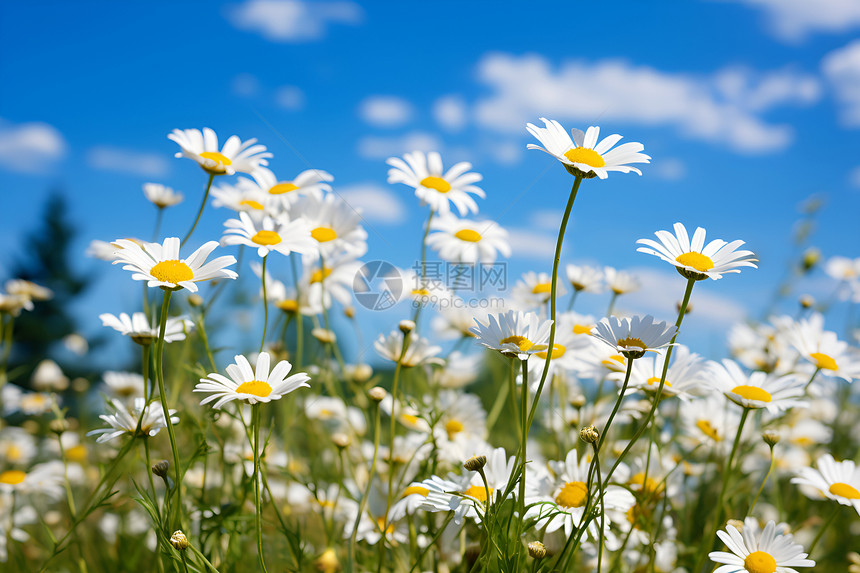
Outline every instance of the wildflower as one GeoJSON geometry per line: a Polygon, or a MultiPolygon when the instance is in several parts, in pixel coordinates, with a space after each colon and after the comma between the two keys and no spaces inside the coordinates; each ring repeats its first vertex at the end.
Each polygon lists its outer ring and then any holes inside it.
{"type": "Polygon", "coordinates": [[[334,256],[348,254],[358,257],[367,252],[367,231],[360,225],[361,212],[333,194],[328,194],[323,197],[312,195],[302,196],[290,209],[290,216],[294,219],[302,218],[308,223],[311,235],[316,243],[317,250],[307,257],[312,260],[322,256],[327,259],[334,256]]]}
{"type": "Polygon", "coordinates": [[[441,347],[430,345],[429,341],[413,332],[409,334],[405,353],[403,348],[404,334],[398,330],[390,333],[387,337],[381,334],[374,344],[375,348],[380,355],[393,362],[400,363],[405,367],[410,367],[426,363],[442,363],[435,356],[441,351],[441,347]]]}
{"type": "MultiPolygon", "coordinates": [[[[677,396],[686,402],[690,401],[693,397],[707,394],[710,389],[706,376],[706,361],[695,353],[691,353],[686,346],[677,344],[673,356],[673,360],[668,370],[662,393],[663,397],[677,396]]],[[[631,388],[636,388],[649,392],[655,392],[659,386],[665,361],[665,351],[658,351],[655,356],[647,356],[637,360],[633,364],[629,383],[631,388]]],[[[607,376],[617,382],[623,381],[623,377],[617,373],[612,373],[607,376]]]]}
{"type": "Polygon", "coordinates": [[[642,175],[639,170],[626,164],[633,163],[650,163],[650,156],[641,153],[645,146],[637,142],[629,142],[612,148],[623,137],[616,134],[608,136],[598,143],[600,127],[590,126],[585,133],[577,129],[571,129],[572,138],[557,121],[540,118],[546,127],[541,128],[529,123],[526,129],[544,145],[527,144],[527,148],[544,151],[559,160],[572,175],[587,178],[598,177],[605,180],[608,176],[608,172],[615,171],[625,173],[633,172],[642,175]]]}
{"type": "Polygon", "coordinates": [[[576,292],[583,291],[595,293],[600,293],[603,288],[604,273],[601,269],[594,267],[569,264],[566,267],[566,275],[568,280],[576,292]]]}
{"type": "Polygon", "coordinates": [[[183,201],[184,197],[182,193],[175,192],[172,188],[156,183],[145,183],[143,186],[144,196],[153,204],[160,209],[175,205],[183,201]]]}
{"type": "Polygon", "coordinates": [[[189,129],[183,130],[175,129],[167,136],[181,147],[181,151],[174,154],[177,158],[186,157],[197,162],[203,170],[212,175],[231,175],[237,172],[252,174],[259,166],[269,165],[267,159],[272,157],[264,145],[256,145],[257,139],[251,139],[244,142],[234,135],[227,139],[222,148],[218,149],[218,138],[214,131],[209,128],[203,128],[202,132],[196,129],[189,129]]]}
{"type": "Polygon", "coordinates": [[[824,320],[822,314],[814,313],[808,318],[794,324],[788,334],[788,339],[798,352],[818,370],[827,375],[840,378],[850,382],[860,377],[860,356],[845,342],[838,340],[836,333],[823,330],[824,320]]]}
{"type": "Polygon", "coordinates": [[[800,485],[810,486],[829,499],[837,501],[839,504],[851,506],[860,514],[860,471],[852,460],[838,462],[829,454],[825,454],[816,461],[817,469],[806,467],[798,469],[796,477],[792,478],[791,482],[800,485]]]}
{"type": "MultiPolygon", "coordinates": [[[[514,287],[512,293],[513,298],[524,308],[531,309],[540,307],[548,302],[552,294],[552,279],[550,274],[542,272],[538,273],[529,271],[522,275],[521,279],[514,287]]],[[[560,297],[567,293],[562,283],[562,279],[558,278],[556,284],[556,298],[560,297]]]]}
{"type": "MultiPolygon", "coordinates": [[[[121,313],[118,317],[108,313],[98,315],[104,326],[110,327],[124,335],[129,337],[135,342],[142,345],[154,342],[158,337],[158,326],[152,326],[144,313],[136,312],[130,316],[126,313],[121,313]]],[[[187,333],[194,329],[194,324],[191,320],[181,317],[169,317],[165,326],[164,343],[184,340],[187,333]]]]}
{"type": "Polygon", "coordinates": [[[776,413],[792,407],[805,407],[809,404],[802,400],[804,381],[793,374],[779,377],[759,371],[746,375],[735,362],[725,358],[721,364],[711,363],[710,372],[714,386],[725,394],[728,399],[745,408],[757,409],[765,408],[772,413],[776,413]]]}
{"type": "Polygon", "coordinates": [[[503,314],[494,314],[488,315],[488,323],[484,324],[475,318],[476,327],[472,327],[471,331],[483,346],[506,354],[515,356],[521,360],[527,359],[530,355],[546,350],[548,346],[548,342],[552,320],[542,320],[534,313],[519,312],[511,310],[503,314]]]}
{"type": "Polygon", "coordinates": [[[510,256],[511,250],[507,239],[509,234],[496,223],[491,221],[473,221],[465,219],[458,219],[455,215],[447,214],[434,219],[430,225],[430,233],[427,238],[427,245],[437,251],[441,259],[454,263],[473,263],[490,264],[496,261],[497,255],[510,256]]]}
{"type": "MultiPolygon", "coordinates": [[[[298,174],[294,179],[286,181],[279,181],[274,173],[265,167],[261,167],[254,171],[252,176],[260,192],[268,195],[269,202],[283,209],[289,209],[292,204],[301,197],[305,195],[312,195],[322,200],[324,192],[331,191],[330,183],[334,178],[328,172],[316,169],[308,169],[298,174]]],[[[253,183],[246,180],[248,185],[253,183]]]]}
{"type": "MultiPolygon", "coordinates": [[[[167,427],[167,423],[165,419],[163,410],[159,404],[155,403],[145,404],[144,398],[136,398],[131,409],[117,400],[109,399],[108,404],[113,413],[98,416],[111,427],[99,429],[88,432],[88,436],[98,435],[97,443],[103,443],[125,434],[147,436],[151,437],[157,435],[161,429],[167,427]]],[[[176,410],[169,410],[171,424],[179,424],[179,418],[175,416],[176,410]]]]}
{"type": "Polygon", "coordinates": [[[626,271],[616,269],[612,267],[604,267],[604,274],[605,282],[614,295],[620,295],[638,291],[641,287],[640,281],[632,274],[626,271]]]}
{"type": "Polygon", "coordinates": [[[241,244],[257,249],[258,256],[264,257],[272,251],[276,251],[284,255],[288,255],[292,252],[307,254],[315,253],[316,243],[311,236],[310,228],[305,220],[301,219],[290,221],[285,215],[275,218],[264,216],[255,221],[245,212],[239,212],[239,219],[228,219],[224,224],[226,229],[220,242],[221,246],[241,244]]]}
{"type": "Polygon", "coordinates": [[[32,375],[31,380],[34,389],[41,391],[55,391],[59,392],[68,388],[69,384],[69,379],[63,372],[57,363],[49,359],[45,359],[38,364],[32,375]]]}
{"type": "Polygon", "coordinates": [[[645,317],[635,316],[632,319],[628,318],[620,319],[614,316],[605,318],[598,322],[592,331],[592,335],[597,339],[613,347],[624,356],[629,359],[641,358],[647,350],[653,350],[669,346],[672,338],[677,332],[677,328],[664,322],[655,322],[654,316],[646,315],[645,317]]]}
{"type": "Polygon", "coordinates": [[[725,531],[718,531],[717,535],[732,552],[712,552],[708,555],[713,562],[724,564],[716,569],[713,573],[735,573],[742,570],[752,573],[773,573],[779,571],[792,571],[794,567],[814,567],[816,562],[807,559],[802,546],[794,543],[792,535],[776,531],[775,521],[769,521],[759,537],[754,535],[752,528],[745,523],[740,532],[736,527],[729,525],[725,531]]]}
{"type": "Polygon", "coordinates": [[[311,387],[307,382],[310,378],[306,373],[300,373],[287,377],[292,366],[287,360],[280,361],[270,372],[270,355],[266,352],[262,352],[257,356],[256,371],[252,369],[247,359],[241,355],[235,356],[235,364],[228,365],[226,369],[230,379],[218,373],[211,373],[208,378],[201,379],[195,387],[193,392],[208,392],[212,393],[201,401],[201,405],[216,401],[213,407],[218,410],[225,404],[234,400],[244,400],[251,404],[264,403],[279,399],[283,396],[301,387],[311,387]]]}
{"type": "Polygon", "coordinates": [[[423,205],[428,203],[432,211],[441,214],[450,213],[450,203],[454,204],[462,217],[468,212],[477,213],[478,208],[471,194],[485,199],[485,192],[473,184],[483,180],[480,174],[469,171],[473,165],[467,162],[459,162],[443,174],[443,166],[440,154],[436,152],[425,153],[418,151],[403,155],[403,159],[396,157],[390,158],[385,162],[393,168],[388,171],[388,183],[402,183],[414,188],[416,197],[420,199],[423,205]]]}

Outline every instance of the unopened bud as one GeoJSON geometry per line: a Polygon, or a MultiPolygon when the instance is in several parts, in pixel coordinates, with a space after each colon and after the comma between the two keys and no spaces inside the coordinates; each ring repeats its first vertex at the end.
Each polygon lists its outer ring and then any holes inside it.
{"type": "Polygon", "coordinates": [[[198,294],[192,294],[188,296],[188,302],[191,307],[199,307],[203,305],[204,301],[202,297],[198,294]]]}
{"type": "Polygon", "coordinates": [[[398,326],[401,332],[407,334],[416,328],[416,324],[413,320],[401,320],[398,326]]]}
{"type": "Polygon", "coordinates": [[[159,477],[164,478],[166,477],[168,472],[169,467],[169,463],[166,459],[160,461],[153,465],[151,469],[153,474],[159,477]]]}
{"type": "Polygon", "coordinates": [[[771,447],[775,446],[780,440],[780,435],[778,432],[769,430],[762,433],[762,438],[767,445],[771,447]]]}
{"type": "Polygon", "coordinates": [[[744,522],[741,520],[734,519],[731,519],[727,520],[726,525],[731,526],[735,528],[739,531],[742,532],[744,527],[744,522]]]}
{"type": "Polygon", "coordinates": [[[365,382],[370,379],[373,374],[373,368],[367,364],[356,364],[351,370],[350,374],[353,381],[360,384],[365,382]]]}
{"type": "Polygon", "coordinates": [[[599,439],[599,433],[593,424],[589,426],[583,427],[580,431],[580,437],[584,442],[592,444],[597,442],[599,439]]]}
{"type": "Polygon", "coordinates": [[[314,562],[317,569],[323,573],[334,573],[340,569],[340,564],[335,551],[333,548],[328,548],[314,562]]]}
{"type": "Polygon", "coordinates": [[[585,396],[581,394],[569,398],[569,404],[575,408],[580,408],[585,405],[587,400],[585,396]]]}
{"type": "Polygon", "coordinates": [[[314,328],[311,333],[313,337],[323,343],[332,344],[336,342],[336,336],[334,332],[330,330],[322,328],[314,328]]]}
{"type": "Polygon", "coordinates": [[[800,295],[799,302],[800,306],[804,309],[809,309],[815,306],[815,300],[812,296],[808,294],[800,295]]]}
{"type": "Polygon", "coordinates": [[[184,551],[189,547],[189,543],[187,538],[181,530],[176,530],[172,535],[170,539],[170,544],[176,549],[180,551],[184,551]]]}
{"type": "Polygon", "coordinates": [[[542,559],[546,556],[547,550],[543,543],[539,541],[535,541],[528,544],[528,551],[530,556],[534,559],[542,559]]]}
{"type": "Polygon", "coordinates": [[[62,434],[69,429],[69,423],[64,419],[55,419],[50,422],[49,427],[50,431],[58,435],[62,434]]]}
{"type": "Polygon", "coordinates": [[[486,456],[482,455],[477,455],[470,458],[464,462],[464,467],[469,471],[477,471],[483,468],[486,464],[487,460],[486,456]]]}
{"type": "Polygon", "coordinates": [[[374,401],[378,403],[385,399],[387,395],[387,391],[385,389],[378,386],[376,386],[368,390],[368,396],[374,401]]]}
{"type": "Polygon", "coordinates": [[[341,432],[337,432],[332,435],[331,439],[335,446],[341,449],[343,449],[347,447],[351,444],[351,440],[348,434],[341,432]]]}
{"type": "Polygon", "coordinates": [[[811,247],[804,252],[801,263],[803,271],[807,273],[814,268],[819,261],[821,257],[821,251],[815,247],[811,247]]]}
{"type": "Polygon", "coordinates": [[[346,317],[351,319],[355,317],[355,308],[352,306],[348,306],[344,308],[343,312],[346,317]]]}

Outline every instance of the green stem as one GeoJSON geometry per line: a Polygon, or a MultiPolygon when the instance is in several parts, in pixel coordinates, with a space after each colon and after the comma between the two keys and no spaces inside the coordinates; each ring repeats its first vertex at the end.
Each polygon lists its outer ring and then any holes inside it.
{"type": "Polygon", "coordinates": [[[771,445],[770,451],[771,462],[769,468],[759,489],[747,513],[748,516],[752,514],[758,500],[773,470],[775,466],[775,462],[774,449],[771,445]]]}
{"type": "MultiPolygon", "coordinates": [[[[393,489],[394,476],[395,472],[394,467],[394,453],[396,429],[396,416],[397,396],[403,360],[409,345],[410,339],[410,333],[404,333],[402,346],[400,356],[396,365],[393,379],[391,396],[392,400],[390,421],[389,448],[389,457],[391,461],[388,478],[388,488],[386,506],[385,523],[384,527],[388,526],[388,515],[394,494],[393,489]]],[[[383,536],[379,543],[385,543],[385,537],[383,529],[383,536]]]]}
{"type": "Polygon", "coordinates": [[[260,568],[263,573],[267,573],[264,557],[262,533],[262,508],[260,486],[260,474],[261,470],[260,463],[259,438],[260,414],[260,403],[252,405],[252,423],[254,460],[254,483],[256,514],[256,538],[260,568]]]}
{"type": "Polygon", "coordinates": [[[304,332],[303,323],[303,318],[301,306],[301,294],[299,288],[299,278],[294,254],[290,254],[290,260],[296,293],[296,301],[297,305],[296,316],[297,321],[296,326],[297,333],[296,350],[294,361],[296,369],[301,369],[303,352],[303,336],[304,332]]]}
{"type": "Polygon", "coordinates": [[[529,430],[527,423],[528,399],[529,395],[528,378],[528,359],[521,360],[522,372],[521,418],[522,423],[521,446],[521,473],[519,487],[519,497],[518,504],[520,519],[519,523],[520,527],[524,521],[525,509],[525,490],[527,455],[527,441],[529,430]]]}
{"type": "Polygon", "coordinates": [[[215,176],[214,174],[210,174],[203,198],[200,205],[198,212],[193,224],[180,244],[180,247],[184,245],[188,240],[192,234],[196,227],[200,219],[208,198],[211,186],[215,176]]]}
{"type": "MultiPolygon", "coordinates": [[[[634,359],[627,357],[627,366],[624,381],[619,396],[609,417],[606,424],[600,433],[599,440],[597,444],[596,453],[599,453],[603,443],[605,441],[612,423],[619,409],[628,385],[632,371],[634,359]]],[[[597,456],[595,456],[595,463],[597,459],[597,456]]]]}
{"type": "Polygon", "coordinates": [[[152,241],[157,242],[163,218],[164,208],[158,206],[156,220],[154,229],[152,241]]]}
{"type": "Polygon", "coordinates": [[[819,530],[816,536],[810,544],[808,551],[808,555],[812,555],[814,550],[818,543],[822,538],[827,529],[833,524],[841,509],[838,503],[835,506],[833,511],[827,521],[819,530]]]}
{"type": "Polygon", "coordinates": [[[14,317],[10,314],[8,318],[5,322],[5,331],[3,334],[3,349],[2,360],[0,360],[0,389],[7,381],[7,373],[12,344],[14,325],[14,317]]]}
{"type": "Polygon", "coordinates": [[[619,295],[619,293],[613,290],[613,294],[611,296],[609,304],[607,311],[606,316],[612,316],[612,313],[614,309],[615,304],[619,295]]]}
{"type": "Polygon", "coordinates": [[[268,303],[267,298],[266,275],[266,266],[268,254],[262,258],[262,294],[264,314],[264,322],[259,352],[262,353],[264,347],[266,336],[268,320],[268,303]]]}
{"type": "MultiPolygon", "coordinates": [[[[375,474],[377,461],[380,438],[380,428],[381,424],[379,403],[374,401],[375,407],[374,445],[373,456],[366,486],[354,521],[348,549],[348,559],[346,571],[350,572],[354,571],[355,546],[360,519],[366,507],[375,474]]],[[[383,530],[383,538],[385,533],[383,530]]]]}

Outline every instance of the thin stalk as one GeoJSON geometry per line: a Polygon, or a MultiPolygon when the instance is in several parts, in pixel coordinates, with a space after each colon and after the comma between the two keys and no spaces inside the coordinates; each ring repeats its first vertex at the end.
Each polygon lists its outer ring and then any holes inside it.
{"type": "MultiPolygon", "coordinates": [[[[380,428],[381,424],[379,403],[374,401],[375,406],[374,445],[373,456],[365,490],[362,497],[356,517],[354,521],[348,549],[348,559],[346,571],[352,572],[354,568],[355,546],[360,519],[363,513],[367,503],[375,474],[380,438],[380,428]]],[[[386,532],[383,531],[383,537],[386,532]]]]}
{"type": "Polygon", "coordinates": [[[303,323],[303,316],[301,310],[301,294],[299,288],[299,280],[297,268],[295,260],[295,255],[291,253],[290,260],[296,293],[297,310],[296,315],[297,340],[296,343],[296,354],[294,358],[296,369],[300,369],[302,364],[303,348],[303,336],[304,332],[303,323]]]}
{"type": "MultiPolygon", "coordinates": [[[[391,396],[392,400],[390,420],[390,426],[389,441],[390,445],[389,454],[391,460],[394,460],[394,443],[396,432],[396,412],[398,388],[402,367],[402,363],[408,347],[410,340],[409,334],[403,333],[403,342],[400,355],[396,365],[393,379],[391,396]]],[[[394,469],[392,463],[389,471],[388,488],[386,505],[385,528],[388,524],[388,513],[390,509],[394,492],[393,491],[394,469]]],[[[383,530],[383,537],[379,543],[384,543],[385,538],[383,530]]]]}
{"type": "Polygon", "coordinates": [[[193,224],[180,244],[180,247],[186,243],[195,229],[200,219],[208,198],[211,186],[215,176],[215,174],[210,174],[202,201],[201,202],[198,212],[193,224]]]}
{"type": "Polygon", "coordinates": [[[576,298],[580,291],[578,289],[574,289],[573,293],[571,295],[568,305],[567,310],[568,312],[572,311],[576,298]]]}
{"type": "Polygon", "coordinates": [[[156,220],[154,228],[152,241],[157,242],[163,218],[164,207],[157,207],[157,213],[156,220]]]}
{"type": "Polygon", "coordinates": [[[268,254],[262,258],[262,294],[264,314],[264,322],[259,352],[262,353],[264,347],[266,336],[268,320],[268,303],[267,298],[266,275],[266,266],[268,254]]]}
{"type": "MultiPolygon", "coordinates": [[[[619,396],[609,417],[606,424],[600,433],[599,441],[598,441],[596,449],[596,454],[598,454],[608,434],[611,425],[619,409],[628,385],[632,371],[634,359],[628,357],[625,378],[619,396]]],[[[595,454],[595,463],[598,457],[595,454]]]]}
{"type": "Polygon", "coordinates": [[[769,468],[759,489],[747,513],[748,516],[752,514],[758,500],[773,470],[775,466],[774,446],[770,446],[770,454],[771,460],[769,468]]]}
{"type": "Polygon", "coordinates": [[[615,306],[615,304],[619,295],[619,293],[618,292],[613,290],[613,294],[611,296],[607,311],[606,316],[611,316],[615,306]]]}
{"type": "Polygon", "coordinates": [[[528,400],[529,395],[528,378],[528,359],[521,360],[522,371],[521,416],[522,424],[521,445],[522,469],[520,478],[518,506],[520,513],[520,526],[523,522],[525,513],[525,488],[527,457],[527,441],[529,428],[527,424],[528,400]]]}
{"type": "Polygon", "coordinates": [[[254,483],[256,514],[256,538],[260,568],[263,573],[267,573],[264,556],[262,533],[262,508],[260,486],[260,474],[261,470],[260,463],[259,438],[260,414],[259,403],[252,405],[252,423],[254,460],[254,483]]]}
{"type": "Polygon", "coordinates": [[[808,554],[811,556],[814,550],[818,543],[822,538],[827,529],[833,524],[840,511],[840,506],[836,503],[834,509],[827,521],[819,530],[816,536],[810,544],[808,550],[808,554]]]}

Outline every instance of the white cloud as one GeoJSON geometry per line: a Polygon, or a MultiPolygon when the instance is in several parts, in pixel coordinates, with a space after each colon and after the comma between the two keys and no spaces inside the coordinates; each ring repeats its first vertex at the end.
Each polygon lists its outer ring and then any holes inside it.
{"type": "Polygon", "coordinates": [[[362,219],[387,224],[396,224],[404,222],[407,210],[405,205],[396,194],[385,188],[374,183],[359,183],[338,188],[338,194],[353,207],[362,210],[362,219]]]}
{"type": "Polygon", "coordinates": [[[812,76],[784,69],[762,74],[739,68],[728,68],[709,76],[665,72],[646,66],[637,66],[621,60],[603,60],[595,62],[571,60],[554,69],[546,58],[533,54],[520,57],[501,53],[492,53],[484,56],[478,64],[478,78],[495,92],[476,103],[474,112],[477,122],[488,128],[511,133],[521,133],[526,122],[534,122],[541,116],[584,124],[597,121],[625,122],[642,125],[676,127],[685,137],[725,144],[738,152],[757,153],[779,150],[792,143],[793,133],[789,126],[770,124],[761,117],[762,113],[780,105],[809,105],[819,98],[819,86],[812,76]]]}
{"type": "Polygon", "coordinates": [[[402,136],[365,136],[358,141],[357,152],[360,156],[370,159],[384,159],[414,151],[442,151],[442,144],[438,137],[430,133],[416,131],[408,133],[402,136]]]}
{"type": "Polygon", "coordinates": [[[383,127],[388,128],[401,126],[407,123],[411,118],[413,114],[413,109],[411,104],[406,100],[397,96],[379,95],[373,95],[364,99],[359,106],[359,116],[367,123],[377,127],[383,127]]]}
{"type": "Polygon", "coordinates": [[[850,171],[848,176],[849,182],[852,186],[856,188],[860,188],[860,166],[857,166],[850,171]]]}
{"type": "Polygon", "coordinates": [[[278,88],[275,95],[275,102],[279,106],[292,111],[297,111],[303,109],[305,104],[305,94],[298,86],[283,86],[278,88]]]}
{"type": "Polygon", "coordinates": [[[533,226],[539,228],[557,229],[559,226],[563,217],[563,211],[554,209],[542,209],[532,212],[529,216],[529,223],[533,226]]]}
{"type": "Polygon", "coordinates": [[[678,158],[662,158],[657,160],[653,160],[648,170],[650,174],[666,181],[678,181],[682,179],[686,176],[686,168],[683,162],[678,158]]]}
{"type": "Polygon", "coordinates": [[[860,126],[860,40],[856,40],[844,47],[829,53],[822,61],[822,71],[831,85],[837,99],[842,104],[841,119],[844,125],[855,127],[860,126]]]}
{"type": "Polygon", "coordinates": [[[528,229],[516,228],[507,228],[509,236],[509,240],[512,250],[512,254],[511,258],[525,258],[533,260],[539,258],[552,259],[554,256],[557,238],[532,231],[528,229]]]}
{"type": "MultiPolygon", "coordinates": [[[[635,267],[626,270],[632,273],[641,281],[642,287],[639,291],[625,295],[622,299],[624,307],[637,312],[651,314],[661,320],[674,322],[678,312],[676,305],[682,300],[684,283],[675,272],[659,271],[649,267],[635,267]]],[[[746,309],[736,301],[727,297],[709,292],[706,286],[697,288],[691,302],[691,320],[699,324],[707,324],[709,329],[729,326],[744,319],[747,314],[746,309]]]]}
{"type": "Polygon", "coordinates": [[[253,74],[247,73],[241,73],[234,77],[232,81],[231,88],[233,93],[241,97],[252,97],[258,93],[259,89],[259,80],[253,74]]]}
{"type": "Polygon", "coordinates": [[[232,24],[240,29],[258,32],[266,39],[278,42],[298,43],[318,40],[325,36],[329,24],[338,23],[356,25],[362,20],[363,12],[359,5],[350,1],[320,1],[280,0],[248,0],[241,4],[228,8],[226,15],[232,24]]]}
{"type": "Polygon", "coordinates": [[[467,121],[467,107],[463,98],[458,95],[446,95],[436,100],[433,105],[433,116],[440,126],[450,131],[459,131],[464,127],[467,121]]]}
{"type": "Polygon", "coordinates": [[[51,164],[60,159],[67,153],[67,144],[61,133],[54,127],[48,124],[40,122],[35,122],[15,124],[0,119],[0,165],[8,170],[29,173],[36,173],[49,168],[51,164]]]}
{"type": "Polygon", "coordinates": [[[165,156],[161,154],[136,151],[108,146],[94,146],[87,153],[87,163],[94,169],[119,172],[133,175],[151,177],[163,177],[169,172],[169,163],[165,156]]]}
{"type": "Polygon", "coordinates": [[[841,33],[860,26],[860,3],[855,0],[728,0],[742,3],[763,10],[768,20],[768,26],[775,35],[784,40],[792,42],[800,40],[815,32],[841,33]]]}

